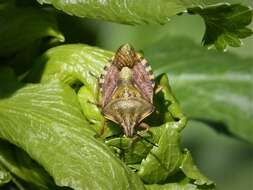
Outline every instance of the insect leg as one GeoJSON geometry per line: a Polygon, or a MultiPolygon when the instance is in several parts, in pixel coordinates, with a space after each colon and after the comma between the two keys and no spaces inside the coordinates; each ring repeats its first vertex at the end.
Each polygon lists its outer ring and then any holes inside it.
{"type": "Polygon", "coordinates": [[[145,129],[144,132],[148,132],[150,127],[149,125],[143,122],[141,123],[140,123],[138,127],[145,129]]]}
{"type": "MultiPolygon", "coordinates": [[[[141,123],[140,123],[138,127],[144,128],[145,130],[144,129],[143,134],[149,131],[150,127],[149,125],[143,122],[141,123]]],[[[136,132],[136,136],[137,136],[142,139],[151,144],[152,144],[152,145],[157,147],[159,145],[157,145],[146,138],[141,135],[137,133],[136,132]]]]}
{"type": "Polygon", "coordinates": [[[154,146],[158,147],[159,146],[146,138],[137,133],[136,134],[136,135],[138,138],[136,141],[139,139],[142,139],[148,143],[154,146]]]}
{"type": "Polygon", "coordinates": [[[157,94],[164,88],[160,85],[158,85],[155,90],[155,94],[157,94]]]}

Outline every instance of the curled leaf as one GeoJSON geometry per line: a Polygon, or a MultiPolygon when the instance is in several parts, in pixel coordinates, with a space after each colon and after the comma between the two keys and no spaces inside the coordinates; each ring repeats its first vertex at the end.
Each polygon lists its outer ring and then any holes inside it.
{"type": "Polygon", "coordinates": [[[134,174],[118,159],[114,155],[107,146],[92,137],[96,134],[89,125],[82,113],[75,93],[70,87],[56,80],[41,84],[20,85],[18,90],[16,87],[13,94],[0,99],[0,137],[23,149],[51,175],[58,186],[66,186],[75,189],[139,189],[145,189],[139,178],[134,174]]]}
{"type": "Polygon", "coordinates": [[[219,4],[205,7],[205,8],[200,7],[200,6],[187,9],[190,14],[199,14],[205,20],[206,30],[203,39],[202,39],[204,46],[210,46],[214,45],[217,49],[222,51],[226,50],[227,46],[238,47],[242,45],[241,39],[249,36],[253,34],[253,30],[247,27],[252,21],[252,10],[250,7],[244,6],[240,4],[231,4],[225,3],[227,4],[219,4]]]}

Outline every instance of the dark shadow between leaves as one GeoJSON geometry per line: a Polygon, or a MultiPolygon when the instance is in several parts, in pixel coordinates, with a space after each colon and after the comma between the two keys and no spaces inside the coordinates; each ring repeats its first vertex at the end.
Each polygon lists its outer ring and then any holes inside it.
{"type": "Polygon", "coordinates": [[[44,71],[46,64],[49,58],[47,57],[49,56],[44,55],[43,56],[42,55],[37,63],[35,63],[35,64],[32,68],[28,74],[22,81],[22,82],[29,83],[39,83],[42,77],[42,75],[44,71]]]}
{"type": "Polygon", "coordinates": [[[178,171],[172,175],[168,176],[168,177],[164,183],[162,184],[171,183],[179,183],[183,185],[184,184],[192,184],[198,186],[197,187],[197,189],[200,190],[213,190],[215,189],[215,185],[214,184],[210,185],[202,184],[204,185],[197,185],[195,183],[196,180],[192,179],[191,179],[184,174],[180,169],[179,171],[178,171]]]}
{"type": "Polygon", "coordinates": [[[186,178],[186,175],[180,170],[178,171],[172,175],[168,176],[168,177],[164,183],[178,183],[186,180],[187,176],[186,178]]]}
{"type": "Polygon", "coordinates": [[[47,56],[45,56],[41,57],[42,60],[40,64],[35,64],[32,71],[34,72],[30,73],[28,72],[27,76],[22,79],[24,80],[19,81],[15,73],[16,71],[10,67],[4,66],[0,67],[0,99],[3,98],[8,98],[18,90],[26,85],[25,83],[39,83],[44,70],[46,62],[47,62],[48,58],[47,56]]]}
{"type": "Polygon", "coordinates": [[[10,143],[4,140],[0,139],[0,153],[1,157],[0,164],[4,166],[6,170],[10,172],[12,177],[14,178],[12,182],[9,183],[1,187],[10,187],[8,186],[14,187],[18,185],[23,187],[26,189],[35,189],[33,190],[40,189],[45,186],[49,189],[56,189],[56,190],[60,189],[71,190],[71,188],[63,187],[56,186],[52,178],[44,169],[44,168],[32,159],[29,156],[25,151],[10,143]],[[35,178],[32,177],[35,176],[39,179],[37,182],[35,178]],[[22,175],[19,174],[22,173],[22,175]],[[28,181],[26,180],[29,179],[28,181]]]}
{"type": "MultiPolygon", "coordinates": [[[[167,122],[166,119],[166,114],[170,114],[169,107],[172,103],[171,101],[165,99],[165,95],[163,91],[162,90],[155,94],[154,93],[153,103],[155,107],[155,111],[147,118],[143,121],[145,122],[149,124],[149,125],[153,127],[154,126],[159,126],[167,122]]],[[[159,83],[163,75],[158,75],[160,76],[156,77],[156,84],[160,84],[159,83]]],[[[172,116],[171,117],[172,119],[172,116]]]]}
{"type": "Polygon", "coordinates": [[[204,118],[191,117],[191,118],[188,119],[190,120],[200,122],[205,124],[211,128],[212,129],[219,133],[227,136],[232,137],[244,142],[249,143],[249,142],[244,139],[239,137],[240,136],[237,136],[229,131],[227,125],[224,123],[220,121],[216,121],[204,118]]]}
{"type": "Polygon", "coordinates": [[[231,134],[230,130],[229,132],[226,126],[223,122],[210,120],[211,119],[199,118],[191,117],[193,118],[189,118],[189,120],[198,121],[196,122],[201,122],[209,126],[213,129],[220,133],[225,134],[231,136],[234,134],[231,134]]]}
{"type": "Polygon", "coordinates": [[[13,71],[10,67],[0,67],[0,99],[8,98],[9,97],[19,89],[25,86],[24,84],[18,82],[15,75],[13,71]]]}

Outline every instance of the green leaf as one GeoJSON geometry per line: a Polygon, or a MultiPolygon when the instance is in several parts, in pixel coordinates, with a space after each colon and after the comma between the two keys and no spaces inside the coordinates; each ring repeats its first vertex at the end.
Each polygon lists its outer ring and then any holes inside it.
{"type": "Polygon", "coordinates": [[[205,22],[206,28],[205,34],[202,40],[204,45],[208,47],[214,45],[217,49],[222,51],[226,50],[227,46],[238,47],[242,45],[242,43],[240,39],[245,38],[253,34],[253,31],[249,28],[245,27],[250,24],[252,20],[252,8],[244,6],[240,4],[218,4],[213,6],[208,6],[204,8],[200,7],[196,7],[188,9],[188,13],[199,14],[203,18],[205,22]]]}
{"type": "MultiPolygon", "coordinates": [[[[145,139],[141,139],[135,143],[134,140],[123,137],[119,137],[119,126],[113,126],[105,123],[106,131],[101,140],[105,140],[106,143],[118,157],[133,169],[139,171],[138,173],[146,183],[153,183],[164,182],[175,174],[180,169],[184,156],[179,147],[180,132],[185,127],[186,119],[181,110],[169,86],[167,75],[162,75],[156,78],[156,83],[163,88],[154,98],[154,103],[158,112],[153,114],[145,121],[152,126],[150,130],[153,135],[145,134],[145,139]],[[154,158],[154,153],[162,160],[162,164],[154,158]],[[153,146],[150,142],[157,143],[159,148],[153,146]],[[117,137],[110,137],[113,133],[117,137]]],[[[71,86],[76,90],[79,101],[85,117],[94,128],[98,133],[103,123],[103,117],[96,105],[87,102],[97,102],[98,93],[97,88],[98,78],[108,60],[114,54],[97,48],[79,44],[73,44],[71,45],[64,45],[53,48],[47,51],[38,61],[26,79],[33,82],[35,81],[45,83],[49,81],[59,80],[71,86]]],[[[194,181],[200,179],[196,178],[194,181]]]]}
{"type": "Polygon", "coordinates": [[[48,0],[37,0],[38,2],[43,3],[51,4],[58,9],[63,11],[68,14],[77,16],[103,20],[117,22],[117,23],[132,24],[134,25],[148,23],[156,23],[165,24],[171,17],[188,11],[191,14],[199,14],[204,19],[206,26],[206,31],[203,38],[203,44],[208,47],[214,45],[219,50],[224,50],[227,45],[234,47],[238,47],[242,44],[240,39],[245,38],[252,35],[252,30],[245,27],[250,24],[252,19],[252,11],[249,7],[238,4],[229,4],[224,1],[218,4],[210,5],[210,3],[199,0],[186,0],[182,1],[178,0],[166,0],[168,1],[160,0],[156,1],[148,0],[136,1],[132,0],[124,1],[108,1],[110,0],[98,1],[94,0],[90,1],[83,0],[71,2],[70,1],[48,0]]]}
{"type": "Polygon", "coordinates": [[[35,64],[28,75],[25,80],[27,82],[42,82],[42,83],[57,79],[70,86],[77,91],[78,99],[81,107],[86,119],[88,120],[90,124],[94,124],[93,126],[97,132],[101,129],[102,121],[103,123],[104,118],[101,114],[101,112],[94,103],[98,103],[98,78],[108,60],[112,57],[113,53],[108,51],[103,50],[99,48],[89,46],[82,44],[72,44],[70,45],[63,45],[56,47],[50,49],[41,56],[35,64]]]}
{"type": "Polygon", "coordinates": [[[30,46],[34,43],[37,42],[43,38],[49,37],[55,40],[60,42],[64,41],[64,38],[58,29],[56,21],[54,15],[50,12],[36,7],[28,6],[16,6],[13,1],[6,2],[0,2],[0,25],[1,23],[0,32],[0,56],[9,56],[22,50],[30,46]]]}
{"type": "Polygon", "coordinates": [[[176,183],[170,183],[168,184],[162,185],[160,184],[146,185],[147,189],[150,190],[198,190],[197,186],[192,184],[181,185],[176,183]]]}
{"type": "Polygon", "coordinates": [[[158,183],[164,183],[168,177],[176,173],[179,169],[180,164],[182,160],[182,154],[179,145],[179,133],[176,128],[178,128],[178,123],[168,123],[163,126],[159,126],[159,128],[164,128],[162,129],[162,134],[157,144],[157,148],[155,145],[144,160],[142,160],[142,161],[139,172],[138,171],[139,176],[143,179],[145,183],[151,183],[149,184],[158,183]]]}
{"type": "Polygon", "coordinates": [[[252,58],[241,58],[235,55],[216,52],[207,50],[198,46],[188,39],[180,37],[174,38],[165,37],[165,38],[149,47],[144,50],[146,56],[157,74],[167,72],[170,79],[172,88],[182,107],[186,115],[190,119],[198,120],[208,124],[219,130],[238,137],[248,141],[253,142],[252,125],[252,108],[251,104],[253,100],[252,93],[252,87],[253,83],[252,74],[252,58]]]}
{"type": "Polygon", "coordinates": [[[96,140],[93,136],[95,134],[82,114],[75,92],[68,86],[56,80],[50,82],[41,84],[31,84],[22,86],[11,95],[0,99],[0,137],[23,149],[51,175],[58,186],[67,186],[76,189],[144,189],[143,185],[139,178],[134,174],[121,162],[115,157],[108,147],[96,140]]]}
{"type": "Polygon", "coordinates": [[[187,150],[186,149],[182,163],[180,167],[180,168],[187,177],[193,180],[194,180],[194,184],[199,185],[211,185],[214,183],[207,178],[207,177],[202,174],[194,163],[191,155],[189,151],[187,150]]]}
{"type": "Polygon", "coordinates": [[[177,180],[178,183],[182,180],[178,177],[180,170],[184,173],[185,179],[190,185],[190,182],[198,186],[204,186],[208,188],[214,188],[214,183],[204,176],[198,169],[194,163],[189,152],[188,151],[184,152],[180,150],[180,140],[181,136],[179,131],[178,125],[180,125],[180,121],[178,122],[169,122],[162,126],[156,128],[152,128],[151,131],[153,134],[153,136],[160,136],[156,147],[154,146],[145,159],[143,159],[139,169],[138,173],[144,182],[148,184],[154,184],[158,183],[160,184],[164,184],[172,179],[177,180]]]}
{"type": "Polygon", "coordinates": [[[89,1],[83,0],[72,2],[68,1],[50,0],[36,0],[42,4],[43,3],[51,4],[58,9],[62,10],[68,14],[77,16],[110,21],[121,23],[130,24],[141,24],[146,23],[157,22],[162,24],[167,22],[171,16],[175,15],[186,10],[186,8],[195,5],[196,0],[183,0],[185,1],[177,0],[171,0],[167,1],[161,0],[155,1],[149,0],[133,1],[135,0],[121,1],[108,1],[110,0],[100,1],[93,0],[89,1]]]}

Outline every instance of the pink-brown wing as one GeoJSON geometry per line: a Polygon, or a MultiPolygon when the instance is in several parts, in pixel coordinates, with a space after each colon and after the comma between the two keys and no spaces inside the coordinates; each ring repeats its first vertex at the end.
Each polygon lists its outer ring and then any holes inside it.
{"type": "Polygon", "coordinates": [[[154,82],[154,77],[151,68],[145,59],[141,59],[134,65],[133,70],[133,76],[134,82],[137,87],[141,92],[141,93],[145,99],[151,103],[153,103],[153,99],[154,87],[155,83],[154,82]]]}
{"type": "Polygon", "coordinates": [[[117,67],[113,65],[109,65],[111,66],[105,68],[105,72],[106,71],[104,75],[101,75],[100,80],[101,89],[102,93],[102,106],[104,106],[108,103],[111,98],[114,91],[117,86],[117,82],[119,77],[119,71],[117,67]]]}

